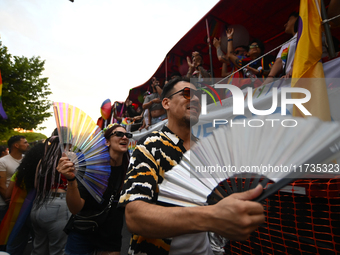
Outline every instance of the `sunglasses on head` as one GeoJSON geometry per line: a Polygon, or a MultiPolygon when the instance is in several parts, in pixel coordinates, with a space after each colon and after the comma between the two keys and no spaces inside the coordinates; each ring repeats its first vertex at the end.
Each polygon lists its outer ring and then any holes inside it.
{"type": "Polygon", "coordinates": [[[129,139],[133,137],[133,134],[126,132],[125,133],[121,131],[116,131],[112,133],[111,132],[110,137],[113,136],[121,137],[121,138],[125,136],[129,139]]]}
{"type": "Polygon", "coordinates": [[[174,93],[169,96],[166,97],[169,98],[176,94],[180,93],[181,91],[183,96],[186,99],[191,100],[195,94],[197,96],[200,101],[202,92],[199,90],[195,90],[188,87],[185,87],[185,88],[174,93]]]}
{"type": "Polygon", "coordinates": [[[258,48],[260,46],[256,45],[251,45],[250,44],[249,49],[258,48]]]}

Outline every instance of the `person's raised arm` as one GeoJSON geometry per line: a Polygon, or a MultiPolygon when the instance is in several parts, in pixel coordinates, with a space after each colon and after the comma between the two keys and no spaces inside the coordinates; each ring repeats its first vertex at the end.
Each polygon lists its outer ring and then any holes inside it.
{"type": "Polygon", "coordinates": [[[240,61],[236,55],[234,55],[233,50],[233,38],[234,30],[233,28],[229,28],[226,32],[228,40],[228,44],[227,55],[228,59],[238,68],[242,67],[240,61]]]}
{"type": "Polygon", "coordinates": [[[75,176],[74,172],[75,170],[74,165],[69,159],[64,152],[63,155],[60,159],[57,168],[58,172],[64,175],[67,180],[67,182],[66,201],[69,209],[72,214],[76,214],[80,212],[84,205],[85,201],[85,200],[81,198],[78,188],[78,185],[75,176]]]}
{"type": "Polygon", "coordinates": [[[159,95],[160,97],[161,95],[163,90],[162,89],[159,84],[159,81],[156,81],[154,87],[157,92],[159,95]]]}
{"type": "Polygon", "coordinates": [[[211,77],[207,70],[204,69],[202,65],[203,64],[203,60],[202,57],[199,52],[196,51],[192,53],[193,61],[193,65],[195,69],[199,71],[203,79],[204,78],[209,78],[211,77]]]}
{"type": "Polygon", "coordinates": [[[191,61],[189,57],[187,57],[188,71],[186,77],[191,78],[192,75],[195,69],[194,63],[191,61]]]}
{"type": "Polygon", "coordinates": [[[192,207],[164,207],[142,201],[134,201],[127,204],[125,211],[126,221],[130,232],[150,238],[162,238],[173,237],[186,234],[212,231],[231,240],[247,240],[249,236],[265,219],[263,212],[263,207],[260,203],[244,200],[252,200],[261,194],[263,186],[259,186],[252,190],[232,195],[222,200],[218,203],[210,206],[192,207]]]}
{"type": "Polygon", "coordinates": [[[223,63],[229,63],[228,59],[226,58],[224,53],[223,52],[221,48],[221,39],[214,38],[213,43],[214,47],[216,48],[216,52],[218,60],[223,63]]]}

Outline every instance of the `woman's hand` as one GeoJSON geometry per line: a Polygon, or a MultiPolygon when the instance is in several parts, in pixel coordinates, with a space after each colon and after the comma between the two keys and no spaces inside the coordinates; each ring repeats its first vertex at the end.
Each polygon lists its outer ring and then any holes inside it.
{"type": "Polygon", "coordinates": [[[216,49],[219,48],[220,48],[221,43],[221,39],[214,38],[213,40],[213,44],[216,49]]]}
{"type": "Polygon", "coordinates": [[[61,158],[60,159],[57,167],[57,171],[63,175],[64,175],[66,179],[73,179],[75,176],[75,170],[74,163],[70,161],[71,160],[67,157],[65,153],[63,153],[61,158]]]}

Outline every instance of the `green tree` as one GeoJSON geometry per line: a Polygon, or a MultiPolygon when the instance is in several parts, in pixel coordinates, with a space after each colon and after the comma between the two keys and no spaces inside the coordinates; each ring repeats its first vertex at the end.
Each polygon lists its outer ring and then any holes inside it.
{"type": "Polygon", "coordinates": [[[36,129],[39,124],[43,123],[44,120],[53,114],[47,110],[51,107],[51,102],[47,99],[51,92],[49,88],[48,78],[42,78],[41,76],[44,69],[45,61],[41,61],[39,57],[34,57],[28,58],[23,56],[19,57],[10,55],[6,46],[2,46],[2,42],[0,40],[0,69],[3,83],[2,94],[2,99],[3,107],[9,119],[5,120],[0,118],[0,132],[7,133],[14,128],[21,128],[27,130],[36,129]]]}
{"type": "Polygon", "coordinates": [[[20,135],[25,136],[27,141],[31,144],[36,142],[39,141],[44,140],[47,138],[44,134],[32,132],[25,133],[21,133],[17,131],[11,130],[5,133],[0,133],[0,145],[4,145],[7,146],[7,142],[9,138],[15,135],[20,135]]]}

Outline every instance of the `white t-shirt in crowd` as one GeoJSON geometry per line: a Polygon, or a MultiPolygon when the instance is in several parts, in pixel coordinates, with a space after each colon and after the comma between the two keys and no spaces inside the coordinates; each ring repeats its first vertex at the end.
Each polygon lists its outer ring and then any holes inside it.
{"type": "Polygon", "coordinates": [[[283,66],[283,70],[286,70],[286,75],[291,70],[294,59],[296,47],[297,37],[297,32],[293,37],[291,41],[282,46],[276,58],[281,58],[282,60],[283,66]]]}
{"type": "MultiPolygon", "coordinates": [[[[0,172],[6,172],[6,187],[8,187],[11,178],[17,168],[20,164],[22,159],[18,160],[13,158],[10,154],[9,154],[1,158],[0,159],[0,172]]],[[[6,205],[6,203],[2,197],[0,195],[0,205],[6,205]]]]}

